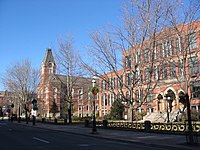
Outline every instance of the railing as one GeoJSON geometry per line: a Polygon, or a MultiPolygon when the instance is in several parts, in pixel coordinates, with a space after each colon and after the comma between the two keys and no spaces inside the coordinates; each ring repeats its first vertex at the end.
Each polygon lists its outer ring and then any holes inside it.
{"type": "MultiPolygon", "coordinates": [[[[128,130],[140,131],[155,132],[171,133],[186,134],[184,133],[188,131],[188,126],[187,122],[183,123],[179,123],[175,122],[171,123],[152,123],[148,121],[144,122],[145,123],[133,122],[109,122],[105,120],[103,121],[97,121],[96,123],[97,127],[102,128],[102,127],[107,128],[117,129],[128,130]]],[[[67,120],[63,119],[45,118],[42,119],[37,119],[37,122],[47,123],[54,124],[62,125],[67,124],[67,120]]],[[[196,134],[200,135],[200,121],[192,121],[193,132],[196,134]]],[[[91,121],[87,121],[87,125],[85,123],[85,126],[89,127],[93,125],[92,124],[91,121]]],[[[73,122],[73,124],[80,124],[84,125],[85,122],[73,122]]]]}
{"type": "MultiPolygon", "coordinates": [[[[108,122],[108,123],[107,127],[111,128],[126,129],[143,130],[147,131],[147,128],[149,128],[148,131],[157,132],[172,132],[183,133],[187,131],[188,127],[187,123],[152,123],[144,122],[146,123],[128,122],[108,122]]],[[[199,134],[200,134],[200,122],[192,122],[193,132],[199,134]]]]}

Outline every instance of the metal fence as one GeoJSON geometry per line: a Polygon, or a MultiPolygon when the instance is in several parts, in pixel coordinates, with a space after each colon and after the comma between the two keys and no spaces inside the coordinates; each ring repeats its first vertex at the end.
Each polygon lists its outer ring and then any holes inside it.
{"type": "MultiPolygon", "coordinates": [[[[178,122],[168,123],[152,123],[149,121],[143,122],[145,123],[133,122],[110,122],[106,120],[102,120],[104,121],[97,121],[96,123],[97,127],[102,128],[110,128],[115,129],[130,130],[139,131],[156,132],[171,133],[186,134],[184,133],[188,131],[188,126],[187,122],[183,123],[178,122]]],[[[54,124],[62,125],[67,124],[67,120],[63,119],[56,119],[50,118],[52,119],[47,118],[43,119],[37,119],[37,122],[47,123],[54,124]]],[[[193,131],[195,134],[200,135],[200,122],[198,121],[192,121],[192,125],[193,131]]],[[[92,121],[85,120],[87,121],[83,122],[73,122],[73,124],[81,124],[91,128],[92,125],[92,121]],[[87,122],[87,126],[86,124],[87,122]]]]}
{"type": "MultiPolygon", "coordinates": [[[[112,128],[129,129],[138,130],[142,130],[156,132],[172,132],[183,133],[187,131],[188,129],[188,124],[186,123],[154,123],[146,122],[142,123],[134,122],[108,122],[107,127],[112,128]]],[[[192,122],[193,132],[200,134],[200,122],[192,122]]],[[[100,123],[97,125],[102,126],[103,126],[103,123],[100,123]]]]}

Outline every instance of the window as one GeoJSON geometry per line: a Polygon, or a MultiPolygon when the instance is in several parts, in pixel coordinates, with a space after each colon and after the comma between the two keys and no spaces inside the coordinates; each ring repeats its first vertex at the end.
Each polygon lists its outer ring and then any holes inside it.
{"type": "Polygon", "coordinates": [[[167,46],[167,42],[166,42],[162,44],[162,56],[163,58],[167,57],[167,50],[168,52],[167,46]]]}
{"type": "Polygon", "coordinates": [[[184,72],[183,67],[183,60],[179,60],[178,63],[178,72],[180,77],[182,77],[184,72]]]}
{"type": "Polygon", "coordinates": [[[102,106],[107,106],[107,94],[105,92],[103,95],[102,102],[102,106]]]}
{"type": "Polygon", "coordinates": [[[106,86],[107,86],[105,78],[103,81],[102,79],[102,89],[105,90],[106,90],[106,86]]]}
{"type": "Polygon", "coordinates": [[[187,40],[188,44],[187,42],[188,46],[188,50],[192,50],[196,48],[197,47],[196,40],[196,33],[191,33],[193,34],[189,34],[188,37],[188,42],[187,40]]]}
{"type": "Polygon", "coordinates": [[[131,73],[126,73],[126,85],[131,85],[131,73]]]}
{"type": "Polygon", "coordinates": [[[137,51],[135,57],[135,64],[140,64],[141,63],[141,59],[139,58],[141,58],[140,53],[140,51],[137,51]]]}
{"type": "Polygon", "coordinates": [[[137,66],[135,73],[135,82],[136,84],[140,84],[142,82],[141,77],[140,71],[138,67],[137,66]]]}
{"type": "Polygon", "coordinates": [[[55,100],[57,97],[57,88],[54,87],[53,90],[53,99],[55,100]]]}
{"type": "Polygon", "coordinates": [[[145,81],[148,83],[150,80],[150,70],[151,69],[147,68],[145,70],[145,81]]]}
{"type": "Polygon", "coordinates": [[[118,80],[118,84],[119,88],[122,88],[123,86],[123,75],[121,75],[118,80]]]}
{"type": "Polygon", "coordinates": [[[199,64],[198,57],[196,56],[189,58],[188,62],[189,64],[189,70],[190,74],[198,74],[199,72],[199,64]]]}
{"type": "Polygon", "coordinates": [[[53,74],[53,68],[49,68],[49,74],[53,74]]]}
{"type": "Polygon", "coordinates": [[[115,87],[115,78],[110,78],[109,81],[109,87],[110,89],[114,89],[115,87]]]}
{"type": "Polygon", "coordinates": [[[174,78],[175,76],[176,78],[176,67],[174,63],[170,63],[170,77],[174,78]]]}
{"type": "Polygon", "coordinates": [[[160,79],[160,75],[159,66],[154,66],[154,80],[159,80],[160,79]]]}
{"type": "Polygon", "coordinates": [[[82,89],[79,89],[78,92],[78,96],[79,100],[82,99],[83,99],[83,93],[82,89]]]}
{"type": "Polygon", "coordinates": [[[168,67],[167,69],[168,65],[167,64],[163,64],[162,67],[162,79],[167,79],[168,77],[168,72],[167,74],[168,71],[168,67]]]}
{"type": "Polygon", "coordinates": [[[109,100],[108,105],[111,106],[112,106],[112,105],[114,101],[114,94],[112,92],[109,97],[109,100]]]}
{"type": "Polygon", "coordinates": [[[116,82],[115,78],[112,78],[111,86],[115,89],[116,85],[115,82],[116,82]]]}
{"type": "Polygon", "coordinates": [[[130,56],[125,56],[125,67],[130,68],[131,66],[131,56],[129,55],[130,56]]]}
{"type": "Polygon", "coordinates": [[[112,82],[112,78],[109,78],[108,81],[108,88],[111,89],[112,89],[112,85],[111,87],[112,82]]]}
{"type": "Polygon", "coordinates": [[[199,100],[200,96],[200,81],[195,81],[197,82],[192,82],[191,85],[192,98],[194,99],[198,98],[199,100]]]}
{"type": "Polygon", "coordinates": [[[147,63],[150,61],[150,50],[149,49],[145,49],[144,52],[144,62],[147,63]]]}
{"type": "Polygon", "coordinates": [[[183,38],[179,37],[176,39],[176,50],[177,54],[183,53],[182,52],[182,45],[181,47],[182,43],[181,45],[182,39],[183,38]]]}
{"type": "Polygon", "coordinates": [[[154,47],[153,56],[154,56],[153,60],[157,60],[158,56],[157,46],[154,47]]]}
{"type": "Polygon", "coordinates": [[[53,63],[50,62],[48,65],[49,69],[49,74],[53,74],[53,63]]]}
{"type": "Polygon", "coordinates": [[[170,56],[174,55],[174,50],[172,45],[173,41],[169,41],[167,42],[168,50],[168,55],[170,56]]]}
{"type": "Polygon", "coordinates": [[[141,102],[142,94],[142,90],[136,90],[136,102],[139,102],[137,103],[141,102]]]}
{"type": "Polygon", "coordinates": [[[153,94],[152,90],[153,92],[152,88],[147,88],[146,91],[147,97],[147,101],[152,101],[153,99],[153,94]]]}

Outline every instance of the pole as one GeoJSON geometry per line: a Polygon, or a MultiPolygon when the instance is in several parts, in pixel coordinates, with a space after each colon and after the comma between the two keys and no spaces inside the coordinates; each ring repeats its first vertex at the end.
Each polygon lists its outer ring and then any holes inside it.
{"type": "Polygon", "coordinates": [[[167,102],[167,123],[171,122],[169,120],[169,113],[168,106],[169,108],[168,103],[168,99],[167,102]]]}
{"type": "Polygon", "coordinates": [[[19,104],[18,113],[18,122],[19,124],[21,119],[20,114],[20,106],[19,104]]]}
{"type": "Polygon", "coordinates": [[[28,116],[27,107],[25,103],[25,114],[26,120],[26,124],[28,124],[28,116]]]}
{"type": "Polygon", "coordinates": [[[96,108],[95,103],[95,97],[98,92],[98,88],[95,87],[95,83],[96,83],[95,79],[92,80],[92,85],[93,87],[92,92],[94,96],[93,105],[93,123],[92,132],[93,134],[97,133],[96,124],[96,119],[95,112],[96,108]]]}
{"type": "Polygon", "coordinates": [[[34,121],[32,122],[34,127],[35,123],[35,116],[33,114],[32,118],[33,120],[34,121]]]}
{"type": "Polygon", "coordinates": [[[188,122],[188,132],[189,140],[188,144],[194,144],[193,133],[192,125],[191,118],[191,112],[190,108],[189,95],[187,94],[186,93],[185,98],[187,106],[187,110],[188,122]]]}
{"type": "Polygon", "coordinates": [[[93,108],[93,125],[92,132],[93,134],[97,132],[96,126],[96,122],[95,109],[96,111],[95,104],[95,95],[94,95],[93,108]]]}

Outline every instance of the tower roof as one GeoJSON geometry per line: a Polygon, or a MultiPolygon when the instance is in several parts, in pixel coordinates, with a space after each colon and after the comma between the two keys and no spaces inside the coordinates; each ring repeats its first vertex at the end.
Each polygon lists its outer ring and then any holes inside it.
{"type": "Polygon", "coordinates": [[[52,50],[51,49],[47,49],[46,54],[42,63],[42,64],[46,66],[46,64],[47,66],[50,62],[55,64],[54,57],[53,58],[52,50]]]}

